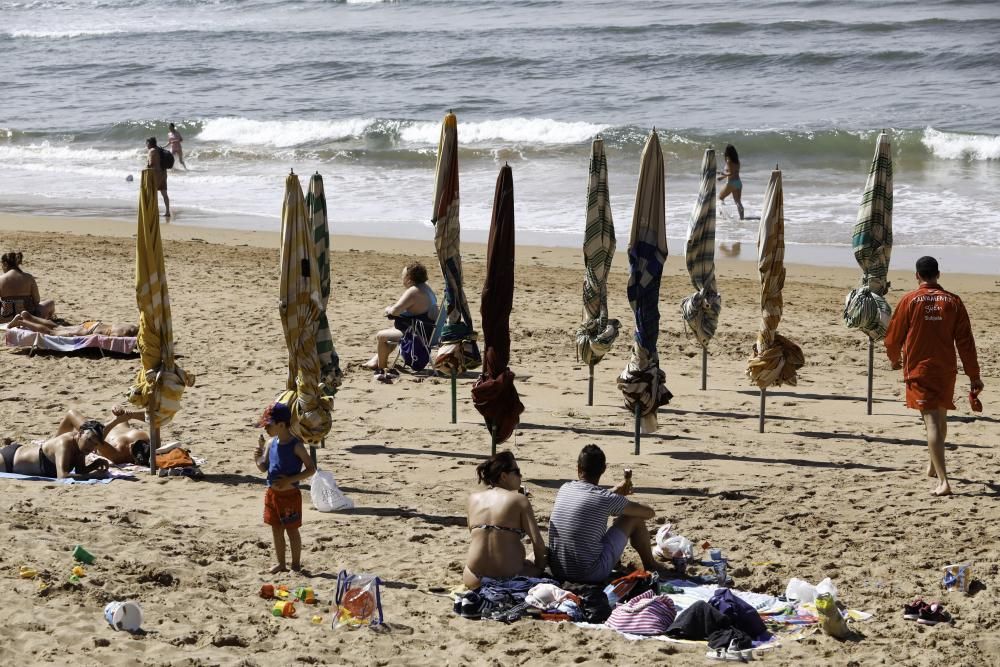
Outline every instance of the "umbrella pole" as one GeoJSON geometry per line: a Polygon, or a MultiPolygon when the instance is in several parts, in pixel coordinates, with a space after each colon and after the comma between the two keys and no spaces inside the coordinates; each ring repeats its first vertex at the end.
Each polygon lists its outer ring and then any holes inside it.
{"type": "Polygon", "coordinates": [[[764,432],[765,415],[765,406],[766,390],[763,386],[760,389],[760,398],[759,421],[759,432],[762,433],[764,432]]]}
{"type": "Polygon", "coordinates": [[[317,466],[317,449],[315,445],[310,445],[310,455],[314,468],[318,467],[317,466]]]}
{"type": "Polygon", "coordinates": [[[702,363],[701,386],[701,390],[706,390],[707,386],[707,363],[708,359],[707,348],[703,346],[702,353],[702,363]]]}
{"type": "Polygon", "coordinates": [[[592,407],[593,403],[594,377],[594,365],[592,362],[589,366],[588,394],[588,401],[587,405],[592,407]]]}
{"type": "Polygon", "coordinates": [[[874,349],[874,343],[873,339],[869,337],[868,362],[867,402],[867,414],[872,416],[873,390],[873,371],[874,349]]]}
{"type": "Polygon", "coordinates": [[[488,429],[490,433],[491,437],[491,454],[494,455],[496,454],[497,444],[495,429],[493,425],[488,425],[488,429]]]}
{"type": "Polygon", "coordinates": [[[457,370],[452,367],[451,374],[451,423],[453,424],[457,423],[457,370]]]}
{"type": "Polygon", "coordinates": [[[641,426],[642,412],[641,403],[637,401],[635,407],[634,436],[634,454],[639,456],[640,452],[641,426]]]}
{"type": "Polygon", "coordinates": [[[147,406],[147,410],[146,419],[149,426],[150,440],[149,473],[155,476],[157,472],[156,459],[156,452],[160,445],[160,429],[155,423],[154,417],[156,408],[158,407],[159,393],[159,382],[158,378],[147,406]]]}

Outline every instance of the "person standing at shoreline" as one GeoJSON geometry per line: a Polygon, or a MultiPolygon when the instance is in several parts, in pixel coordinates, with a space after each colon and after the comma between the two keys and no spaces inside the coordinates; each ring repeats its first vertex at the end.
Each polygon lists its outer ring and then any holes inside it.
{"type": "Polygon", "coordinates": [[[156,185],[157,189],[162,195],[165,207],[165,218],[169,219],[171,217],[169,197],[167,191],[167,172],[161,160],[161,149],[157,144],[156,136],[150,137],[146,140],[147,155],[147,168],[153,169],[156,181],[156,185]]]}
{"type": "Polygon", "coordinates": [[[903,367],[906,390],[906,406],[920,411],[925,425],[929,454],[928,477],[937,477],[939,483],[932,493],[937,496],[951,495],[945,463],[944,445],[947,433],[947,411],[955,408],[953,398],[957,372],[955,348],[961,357],[964,371],[971,381],[970,401],[976,398],[983,388],[970,319],[962,300],[956,295],[942,289],[937,281],[940,275],[937,259],[925,255],[917,260],[915,276],[919,285],[917,289],[904,295],[895,309],[884,340],[887,355],[895,371],[903,367]]]}
{"type": "Polygon", "coordinates": [[[179,132],[177,131],[174,123],[169,123],[168,142],[169,149],[179,163],[187,170],[186,163],[184,162],[182,145],[183,139],[179,132]]]}
{"type": "Polygon", "coordinates": [[[744,208],[742,204],[742,183],[740,177],[740,162],[738,154],[735,148],[732,144],[728,144],[724,150],[724,154],[726,165],[722,174],[718,176],[718,181],[728,177],[727,182],[719,194],[720,201],[724,201],[727,196],[731,194],[738,210],[740,220],[744,220],[744,208]]]}

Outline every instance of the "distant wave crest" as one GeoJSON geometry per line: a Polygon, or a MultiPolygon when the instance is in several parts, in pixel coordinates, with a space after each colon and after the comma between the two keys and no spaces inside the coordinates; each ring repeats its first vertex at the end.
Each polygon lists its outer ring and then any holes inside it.
{"type": "Polygon", "coordinates": [[[935,157],[946,159],[958,159],[983,161],[1000,159],[1000,136],[995,135],[954,133],[939,131],[929,127],[923,132],[922,143],[935,157]]]}

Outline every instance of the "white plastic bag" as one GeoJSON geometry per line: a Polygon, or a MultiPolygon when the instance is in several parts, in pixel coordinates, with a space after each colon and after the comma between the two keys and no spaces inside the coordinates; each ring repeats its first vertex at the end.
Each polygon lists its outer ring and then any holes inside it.
{"type": "Polygon", "coordinates": [[[803,603],[814,602],[817,596],[817,588],[807,581],[793,577],[788,583],[785,593],[785,597],[790,600],[796,600],[803,603]]]}
{"type": "Polygon", "coordinates": [[[829,577],[822,580],[816,587],[816,595],[817,597],[824,594],[829,594],[835,601],[837,597],[837,588],[829,577]]]}
{"type": "Polygon", "coordinates": [[[693,559],[694,551],[693,543],[688,538],[674,533],[671,524],[665,524],[658,529],[655,539],[654,553],[657,557],[665,559],[672,559],[675,555],[693,559]]]}
{"type": "Polygon", "coordinates": [[[319,512],[330,512],[354,507],[354,503],[338,488],[334,477],[331,472],[323,470],[317,470],[310,481],[310,494],[313,505],[319,512]]]}

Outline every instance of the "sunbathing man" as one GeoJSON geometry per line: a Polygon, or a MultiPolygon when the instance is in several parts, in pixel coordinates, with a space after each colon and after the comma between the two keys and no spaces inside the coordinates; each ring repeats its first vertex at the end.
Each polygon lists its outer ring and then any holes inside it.
{"type": "Polygon", "coordinates": [[[79,325],[61,326],[52,321],[31,314],[26,311],[15,316],[10,322],[8,328],[13,329],[18,328],[49,335],[70,337],[94,335],[100,335],[114,337],[135,337],[138,333],[138,326],[130,324],[108,324],[98,321],[86,321],[79,325]]]}
{"type": "Polygon", "coordinates": [[[68,478],[82,480],[103,476],[107,472],[108,462],[99,458],[89,465],[86,464],[86,456],[95,451],[103,436],[103,427],[96,419],[85,422],[75,430],[52,437],[40,445],[22,445],[5,438],[0,452],[4,472],[52,478],[68,478]]]}
{"type": "Polygon", "coordinates": [[[632,481],[626,480],[610,490],[598,486],[600,478],[606,469],[606,459],[602,450],[594,444],[583,447],[579,455],[577,470],[579,479],[563,484],[558,492],[550,518],[549,535],[549,562],[555,577],[568,581],[591,584],[605,582],[620,559],[627,544],[631,543],[639,555],[645,570],[662,572],[665,568],[655,560],[652,552],[650,535],[645,522],[656,515],[651,507],[627,500],[626,496],[632,493],[632,481]],[[611,526],[607,526],[608,516],[619,516],[611,526]]]}
{"type": "MultiPolygon", "coordinates": [[[[116,406],[112,408],[113,419],[103,424],[104,440],[97,445],[96,450],[98,455],[107,459],[114,465],[127,464],[148,465],[150,453],[150,437],[148,432],[131,424],[129,420],[144,420],[145,410],[129,410],[123,406],[116,406]]],[[[78,429],[88,421],[84,415],[75,410],[71,410],[64,416],[56,435],[61,435],[78,429]]],[[[170,448],[159,448],[158,454],[166,453],[170,448]]]]}

